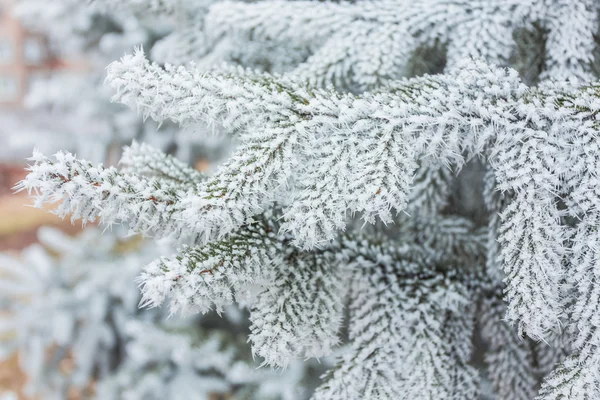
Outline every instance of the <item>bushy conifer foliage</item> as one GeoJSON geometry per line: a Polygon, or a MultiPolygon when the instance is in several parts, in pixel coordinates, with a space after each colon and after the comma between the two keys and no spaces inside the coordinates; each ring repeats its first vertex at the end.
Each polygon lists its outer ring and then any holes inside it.
{"type": "Polygon", "coordinates": [[[137,144],[126,150],[126,171],[95,165],[64,152],[51,157],[35,153],[28,177],[18,187],[31,193],[36,205],[56,202],[58,215],[113,225],[127,222],[133,231],[180,241],[180,253],[151,262],[139,276],[144,305],[169,304],[172,311],[205,312],[237,301],[249,304],[252,324],[250,338],[253,353],[272,366],[285,367],[293,358],[331,355],[345,326],[350,344],[315,393],[313,399],[480,399],[600,399],[600,285],[597,280],[600,257],[599,128],[600,90],[596,75],[598,3],[592,0],[451,0],[330,2],[284,1],[232,2],[97,0],[95,6],[108,7],[116,3],[135,12],[169,13],[179,25],[151,61],[140,49],[109,65],[106,84],[113,89],[114,99],[158,122],[173,121],[183,126],[206,125],[236,140],[237,147],[212,174],[200,175],[171,157],[137,144]]]}

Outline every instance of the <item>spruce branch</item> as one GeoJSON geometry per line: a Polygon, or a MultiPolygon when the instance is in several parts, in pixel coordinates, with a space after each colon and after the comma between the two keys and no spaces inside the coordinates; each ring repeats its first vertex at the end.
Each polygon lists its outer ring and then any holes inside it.
{"type": "Polygon", "coordinates": [[[571,175],[590,180],[594,174],[571,157],[585,132],[596,131],[598,87],[593,85],[565,92],[559,85],[553,89],[528,90],[511,70],[495,69],[477,61],[443,75],[404,80],[391,84],[388,91],[360,96],[338,94],[323,90],[310,90],[287,79],[264,74],[239,76],[203,73],[193,69],[163,69],[146,61],[140,52],[113,65],[109,81],[120,88],[120,97],[145,109],[144,113],[158,119],[227,121],[229,128],[244,126],[241,149],[204,184],[176,199],[183,220],[204,242],[222,237],[242,226],[274,202],[293,195],[290,206],[285,209],[282,229],[291,233],[297,245],[308,249],[331,240],[345,227],[344,212],[360,212],[365,220],[391,222],[394,211],[399,212],[406,208],[415,174],[421,159],[439,159],[440,165],[451,164],[459,168],[469,159],[478,156],[484,157],[494,172],[497,190],[514,192],[515,196],[501,216],[500,238],[505,271],[508,277],[509,319],[534,338],[544,337],[548,331],[557,330],[565,313],[561,300],[566,233],[558,223],[563,214],[558,208],[554,196],[574,186],[562,180],[562,171],[571,170],[571,175]],[[295,165],[302,165],[294,182],[288,181],[295,165]],[[152,92],[158,87],[170,88],[157,96],[152,92]],[[146,73],[157,79],[146,86],[146,73]],[[252,111],[258,111],[259,118],[250,118],[252,111]]]}
{"type": "Polygon", "coordinates": [[[413,179],[411,193],[410,191],[407,208],[407,214],[416,217],[424,217],[438,215],[448,206],[453,175],[451,167],[439,163],[434,160],[429,160],[423,159],[420,164],[413,179]]]}
{"type": "Polygon", "coordinates": [[[565,244],[567,238],[564,230],[559,225],[560,215],[552,198],[544,199],[535,194],[534,188],[516,195],[501,215],[502,224],[498,239],[502,245],[500,255],[507,279],[506,298],[508,302],[507,320],[518,321],[520,332],[524,331],[535,340],[547,336],[546,330],[559,331],[563,314],[561,296],[563,290],[561,283],[564,276],[563,259],[566,253],[565,244]],[[530,284],[537,281],[535,285],[530,284]]]}
{"type": "Polygon", "coordinates": [[[575,1],[561,0],[553,0],[545,3],[539,2],[548,7],[544,26],[548,32],[545,46],[546,50],[545,68],[541,75],[541,79],[567,79],[575,77],[585,82],[595,80],[590,67],[593,61],[593,52],[596,45],[594,36],[598,29],[598,3],[592,0],[579,0],[575,1]]]}
{"type": "Polygon", "coordinates": [[[441,276],[430,269],[420,256],[420,250],[408,247],[401,251],[405,257],[392,260],[385,257],[385,246],[372,245],[356,247],[361,255],[352,265],[354,270],[351,287],[350,322],[350,347],[337,364],[327,375],[324,382],[314,395],[316,400],[352,398],[389,399],[436,398],[477,399],[477,382],[475,370],[467,364],[470,354],[469,339],[473,325],[471,312],[465,312],[467,289],[456,281],[441,276]],[[395,367],[400,359],[405,368],[395,367]]]}
{"type": "Polygon", "coordinates": [[[141,305],[153,307],[161,305],[168,300],[171,312],[200,312],[205,313],[213,309],[222,312],[224,307],[236,300],[241,302],[248,299],[252,285],[260,285],[271,280],[276,265],[282,262],[282,239],[277,235],[276,228],[269,220],[263,217],[245,226],[224,239],[201,246],[185,247],[175,256],[161,258],[146,266],[138,279],[142,294],[141,305]]]}
{"type": "Polygon", "coordinates": [[[538,379],[534,362],[534,343],[520,337],[516,329],[512,327],[504,320],[506,312],[506,305],[502,297],[502,286],[497,286],[483,296],[479,313],[482,338],[489,344],[485,354],[485,361],[489,377],[498,400],[526,400],[531,399],[537,394],[538,379]]]}
{"type": "Polygon", "coordinates": [[[124,11],[133,11],[141,14],[170,15],[175,13],[180,2],[176,0],[127,0],[123,1],[119,0],[87,0],[97,9],[105,12],[124,11]]]}
{"type": "Polygon", "coordinates": [[[106,168],[101,165],[95,166],[84,160],[76,159],[74,155],[64,152],[58,152],[53,160],[36,151],[30,159],[35,163],[28,168],[29,173],[25,179],[17,184],[15,190],[26,190],[34,200],[34,207],[41,208],[45,204],[57,204],[53,212],[62,218],[69,216],[72,222],[81,218],[83,223],[96,221],[109,226],[127,221],[132,230],[151,235],[167,236],[173,234],[179,237],[186,234],[182,229],[182,223],[175,217],[180,199],[183,192],[179,187],[163,180],[144,178],[134,175],[120,173],[113,167],[106,168]]]}
{"type": "Polygon", "coordinates": [[[337,88],[347,88],[352,92],[362,92],[366,90],[372,90],[391,81],[407,75],[409,60],[414,50],[415,43],[408,31],[395,24],[385,23],[378,24],[355,22],[346,28],[334,33],[330,39],[325,43],[306,60],[291,72],[297,79],[305,81],[314,86],[325,87],[332,84],[337,88]]]}
{"type": "MultiPolygon", "coordinates": [[[[167,15],[176,30],[152,49],[152,58],[165,66],[149,62],[140,49],[109,66],[106,83],[116,92],[114,99],[161,123],[170,119],[184,126],[203,124],[233,136],[238,146],[212,176],[205,176],[157,150],[135,143],[125,151],[122,171],[93,165],[64,152],[52,160],[35,152],[29,176],[16,187],[34,194],[37,205],[56,202],[59,215],[114,224],[127,221],[135,231],[189,240],[179,253],[147,265],[139,279],[145,306],[169,305],[171,312],[220,312],[233,301],[250,308],[252,352],[271,366],[286,367],[295,358],[329,355],[336,344],[344,299],[349,297],[349,346],[314,397],[318,399],[478,399],[477,373],[469,363],[475,346],[484,346],[485,380],[499,399],[531,399],[541,400],[600,399],[599,353],[600,172],[600,84],[593,82],[600,2],[593,0],[450,0],[342,2],[272,1],[243,2],[203,0],[95,0],[96,10],[84,15],[92,32],[99,17],[104,23],[113,7],[125,22],[117,24],[122,44],[142,30],[130,18],[144,14],[167,15]],[[489,212],[487,233],[463,217],[464,176],[452,175],[479,162],[488,168],[483,196],[489,212]],[[526,82],[541,82],[538,87],[527,87],[507,65],[518,66],[526,82]],[[419,69],[436,74],[406,80],[419,69]],[[246,68],[223,67],[207,72],[224,61],[246,68]]],[[[125,375],[116,394],[128,386],[141,397],[161,396],[146,389],[155,367],[170,391],[180,371],[198,371],[196,360],[171,358],[170,335],[140,326],[132,330],[138,353],[167,350],[140,366],[144,373],[125,375]]],[[[7,296],[30,295],[40,280],[10,262],[0,270],[19,281],[34,280],[32,287],[0,281],[7,296]]],[[[61,22],[77,0],[57,0],[61,22]]],[[[216,373],[226,375],[232,356],[222,364],[208,364],[216,373]]],[[[182,334],[181,347],[201,358],[182,334]]],[[[99,340],[99,334],[88,327],[84,339],[99,340]]],[[[77,379],[94,373],[89,362],[77,379]]],[[[15,327],[13,322],[0,326],[2,333],[15,327]]],[[[59,249],[70,241],[54,243],[59,249]]]]}
{"type": "Polygon", "coordinates": [[[264,286],[251,310],[251,333],[249,337],[254,354],[264,358],[264,364],[285,368],[292,358],[319,358],[331,354],[338,341],[338,332],[341,326],[342,316],[343,280],[336,261],[336,247],[320,251],[304,252],[292,248],[287,250],[285,260],[275,266],[272,283],[264,286]]]}
{"type": "Polygon", "coordinates": [[[134,141],[131,145],[125,147],[120,161],[121,171],[124,173],[140,175],[149,178],[163,179],[171,182],[177,185],[184,185],[190,187],[199,184],[207,179],[205,175],[173,157],[166,155],[161,151],[146,144],[134,141]]]}
{"type": "MultiPolygon", "coordinates": [[[[478,61],[440,76],[428,76],[392,83],[387,92],[357,96],[305,89],[286,80],[264,74],[259,77],[212,74],[179,68],[175,71],[148,64],[140,52],[114,65],[109,82],[116,82],[125,101],[143,105],[154,102],[145,113],[159,119],[166,117],[160,104],[169,100],[168,115],[184,121],[205,114],[210,99],[212,120],[236,117],[252,110],[236,98],[254,97],[261,117],[242,119],[249,133],[241,137],[261,141],[259,146],[243,147],[208,184],[204,197],[193,194],[181,202],[189,209],[184,216],[205,238],[216,237],[234,230],[277,198],[277,188],[283,188],[291,172],[290,163],[307,160],[297,179],[299,193],[286,210],[282,229],[293,234],[297,245],[309,248],[333,239],[337,230],[344,229],[345,211],[360,212],[365,220],[373,222],[377,218],[390,223],[393,213],[405,209],[419,160],[433,157],[460,168],[469,158],[484,156],[494,172],[498,190],[515,192],[515,198],[503,215],[500,239],[503,243],[504,268],[509,278],[509,317],[532,337],[544,337],[547,331],[558,329],[564,312],[559,298],[566,233],[556,225],[561,216],[554,198],[561,189],[560,174],[572,160],[565,156],[579,139],[582,126],[595,127],[598,88],[592,85],[573,92],[556,89],[528,91],[512,70],[494,69],[478,61]],[[145,76],[140,70],[150,69],[160,82],[177,82],[175,96],[160,98],[142,90],[129,91],[128,86],[138,87],[140,83],[130,76],[145,76]],[[530,279],[537,282],[533,287],[552,288],[547,295],[540,289],[532,293],[522,285],[530,279]],[[570,140],[559,139],[558,132],[570,132],[570,140]],[[258,149],[260,153],[255,158],[248,155],[258,149]],[[353,135],[342,135],[349,126],[353,135]],[[198,109],[189,107],[190,101],[199,105],[198,109]]],[[[590,172],[584,169],[571,172],[578,176],[588,176],[590,172]]]]}
{"type": "Polygon", "coordinates": [[[402,243],[413,243],[423,248],[429,259],[441,264],[461,264],[464,270],[479,276],[483,274],[486,244],[486,231],[475,226],[470,220],[456,216],[434,215],[426,217],[408,217],[402,218],[397,222],[403,226],[399,229],[398,239],[402,243]]]}
{"type": "Polygon", "coordinates": [[[538,25],[548,33],[547,50],[541,79],[575,77],[587,81],[592,78],[590,66],[596,28],[598,5],[591,0],[568,0],[486,1],[455,2],[446,0],[432,0],[417,2],[382,1],[351,3],[332,3],[271,1],[248,3],[226,1],[212,6],[206,19],[206,30],[219,37],[241,37],[248,40],[286,44],[286,48],[305,45],[311,48],[312,55],[293,72],[318,84],[335,83],[339,88],[363,90],[399,77],[407,68],[411,54],[423,46],[433,46],[438,42],[448,48],[448,67],[453,68],[466,57],[482,58],[497,65],[507,65],[512,53],[517,46],[513,37],[516,32],[538,25]],[[345,45],[351,38],[355,38],[352,46],[345,45]],[[385,53],[377,52],[387,48],[385,53]],[[393,65],[395,69],[386,68],[393,65]]]}
{"type": "Polygon", "coordinates": [[[140,111],[145,118],[149,117],[160,123],[169,119],[182,124],[204,122],[209,124],[220,123],[226,129],[233,131],[240,130],[244,132],[249,127],[270,122],[280,121],[293,114],[290,110],[296,102],[305,103],[304,96],[300,87],[265,74],[244,73],[241,69],[236,73],[205,73],[193,67],[189,69],[167,65],[163,68],[157,64],[149,62],[145,57],[143,50],[139,49],[132,55],[125,56],[118,62],[114,62],[109,66],[106,81],[116,92],[113,99],[140,111]]]}
{"type": "Polygon", "coordinates": [[[600,244],[600,237],[597,230],[600,225],[600,219],[598,211],[595,207],[587,213],[577,227],[573,242],[572,253],[573,262],[569,267],[569,275],[566,279],[574,290],[575,297],[570,308],[569,323],[573,325],[566,327],[572,335],[571,339],[572,353],[564,360],[545,379],[536,400],[555,400],[563,398],[576,397],[590,399],[600,396],[600,385],[597,378],[598,367],[600,360],[598,354],[600,334],[598,319],[600,315],[600,290],[597,277],[597,268],[600,258],[598,251],[600,244]]]}

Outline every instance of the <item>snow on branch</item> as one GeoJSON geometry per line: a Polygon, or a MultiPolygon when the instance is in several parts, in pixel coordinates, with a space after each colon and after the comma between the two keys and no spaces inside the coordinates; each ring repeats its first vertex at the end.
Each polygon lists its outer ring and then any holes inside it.
{"type": "Polygon", "coordinates": [[[164,68],[147,60],[142,50],[138,50],[132,55],[128,55],[108,66],[107,83],[116,93],[113,99],[140,111],[145,118],[149,117],[160,123],[169,119],[182,124],[189,124],[199,122],[220,123],[228,130],[244,130],[249,126],[264,124],[273,119],[277,120],[290,116],[294,102],[304,102],[303,95],[299,87],[289,87],[290,83],[265,74],[244,73],[240,70],[241,75],[232,73],[205,73],[197,69],[166,65],[164,68]],[[274,116],[279,109],[281,116],[274,116]]]}
{"type": "Polygon", "coordinates": [[[507,66],[511,54],[518,45],[512,35],[520,29],[532,29],[535,23],[548,32],[547,49],[542,78],[576,78],[591,80],[590,66],[595,34],[597,30],[597,4],[592,0],[558,0],[549,2],[541,0],[481,1],[456,2],[445,0],[431,0],[416,2],[405,2],[385,0],[353,3],[315,3],[307,1],[291,2],[269,0],[251,3],[225,1],[212,6],[206,18],[206,31],[218,37],[240,37],[252,41],[285,43],[286,49],[292,46],[306,46],[312,49],[312,55],[292,73],[303,77],[317,84],[332,84],[345,89],[369,90],[384,82],[401,77],[408,71],[411,55],[416,49],[440,43],[448,47],[447,67],[453,67],[465,57],[485,58],[487,62],[507,66]]]}
{"type": "Polygon", "coordinates": [[[509,321],[520,321],[520,328],[525,329],[530,336],[536,339],[542,338],[547,334],[541,328],[558,330],[563,311],[561,311],[561,297],[562,288],[560,284],[565,272],[561,264],[566,252],[565,246],[568,232],[559,224],[561,212],[557,209],[553,197],[540,197],[533,186],[526,191],[518,193],[501,215],[502,224],[498,239],[502,246],[500,253],[507,278],[506,297],[510,305],[506,316],[509,321]],[[530,307],[532,297],[542,309],[542,304],[546,304],[545,313],[540,313],[541,309],[530,307]],[[544,282],[552,286],[530,286],[528,282],[544,282]],[[553,318],[551,327],[547,318],[553,318]]]}
{"type": "Polygon", "coordinates": [[[450,167],[435,160],[422,160],[419,167],[416,171],[412,184],[412,189],[410,193],[407,209],[407,213],[411,216],[427,216],[438,215],[448,206],[452,180],[454,176],[450,167]]]}
{"type": "Polygon", "coordinates": [[[488,368],[488,374],[499,400],[526,399],[531,399],[535,396],[539,382],[536,374],[534,346],[532,341],[519,337],[517,331],[504,320],[506,312],[506,304],[502,298],[502,286],[496,286],[493,290],[485,294],[481,303],[480,319],[482,338],[489,344],[484,356],[485,362],[488,368]]]}
{"type": "Polygon", "coordinates": [[[295,358],[323,357],[332,353],[333,349],[338,343],[338,332],[342,324],[343,280],[336,261],[336,247],[321,251],[305,252],[295,249],[288,250],[284,261],[276,266],[272,284],[265,285],[252,308],[250,319],[252,325],[249,339],[253,347],[253,353],[264,358],[264,364],[285,368],[289,362],[295,358]]]}
{"type": "Polygon", "coordinates": [[[174,182],[174,184],[191,186],[198,184],[207,179],[205,175],[173,157],[168,156],[161,151],[146,144],[134,141],[131,145],[125,147],[120,163],[122,172],[145,176],[145,177],[163,179],[174,182]]]}
{"type": "MultiPolygon", "coordinates": [[[[250,307],[252,352],[271,366],[286,367],[294,357],[319,357],[332,353],[341,321],[341,305],[350,288],[349,347],[316,395],[315,400],[355,398],[478,398],[477,372],[469,365],[475,319],[487,347],[488,377],[499,399],[532,398],[554,361],[561,364],[545,378],[537,399],[600,398],[598,373],[600,333],[600,286],[597,278],[600,259],[600,141],[600,85],[551,80],[573,78],[591,81],[600,3],[594,0],[548,0],[312,2],[257,1],[253,3],[180,0],[95,0],[99,7],[165,14],[177,20],[177,29],[152,51],[160,60],[178,63],[199,57],[198,63],[179,67],[149,63],[141,49],[108,67],[107,83],[116,93],[114,99],[159,122],[171,120],[184,125],[213,124],[233,135],[239,146],[212,176],[204,176],[163,153],[136,143],[124,151],[123,171],[93,165],[64,152],[51,159],[35,152],[29,176],[16,187],[32,193],[37,205],[56,203],[58,215],[111,224],[128,222],[133,230],[149,234],[192,238],[191,245],[148,265],[139,279],[145,306],[169,305],[172,312],[221,310],[234,300],[250,307]],[[453,174],[477,157],[487,166],[485,200],[489,213],[486,248],[484,231],[454,214],[453,174]],[[528,53],[527,36],[535,37],[536,55],[516,61],[528,65],[529,81],[543,81],[538,89],[525,86],[516,71],[489,66],[507,66],[516,53],[528,53]],[[520,340],[523,333],[542,343],[569,336],[569,354],[543,361],[536,344],[520,340]],[[440,55],[431,62],[444,74],[403,80],[433,47],[440,55]],[[300,64],[283,76],[225,67],[209,73],[205,68],[223,60],[276,72],[300,64]],[[359,224],[358,218],[371,223],[360,233],[343,231],[359,224]]],[[[29,289],[17,285],[5,288],[19,294],[29,289]]],[[[14,264],[3,268],[14,275],[14,264]]]]}
{"type": "MultiPolygon", "coordinates": [[[[35,206],[40,207],[45,203],[60,203],[56,211],[62,217],[71,214],[71,220],[93,221],[98,216],[101,223],[129,222],[132,229],[145,234],[167,236],[173,234],[176,238],[189,236],[196,242],[205,242],[220,238],[246,224],[271,204],[297,163],[290,160],[297,146],[296,133],[292,128],[276,126],[272,129],[248,135],[246,141],[214,175],[190,187],[190,182],[182,183],[177,181],[154,178],[148,179],[121,173],[113,168],[95,167],[85,161],[76,159],[70,153],[59,153],[57,161],[53,162],[39,153],[35,155],[30,175],[17,187],[35,193],[35,206]]],[[[131,162],[131,153],[127,153],[126,161],[131,162]]],[[[174,171],[162,171],[170,174],[174,171]]]]}
{"type": "Polygon", "coordinates": [[[177,187],[159,179],[148,179],[133,175],[120,173],[113,167],[106,168],[101,165],[95,166],[84,160],[77,159],[71,153],[63,152],[56,153],[54,161],[35,151],[31,159],[35,163],[29,167],[27,177],[16,185],[17,190],[26,190],[34,200],[34,207],[40,208],[45,204],[58,204],[53,212],[62,218],[70,215],[71,221],[81,219],[83,223],[96,221],[108,225],[127,222],[133,230],[150,235],[184,235],[181,222],[174,218],[182,193],[177,187]]]}
{"type": "Polygon", "coordinates": [[[598,14],[598,3],[593,0],[553,0],[548,7],[547,2],[539,2],[547,6],[547,13],[544,26],[548,30],[548,35],[545,45],[546,52],[545,67],[542,75],[542,79],[565,79],[576,77],[584,81],[595,79],[589,67],[593,60],[593,56],[596,45],[596,33],[599,27],[598,14]]]}
{"type": "Polygon", "coordinates": [[[485,230],[478,228],[470,221],[461,217],[436,215],[427,217],[408,217],[400,218],[398,222],[402,227],[399,231],[399,238],[402,243],[413,243],[424,248],[429,259],[441,264],[451,264],[455,263],[462,264],[462,268],[473,273],[480,273],[485,259],[485,245],[486,241],[485,230]]]}
{"type": "MultiPolygon", "coordinates": [[[[567,277],[568,287],[574,294],[573,303],[569,309],[570,313],[570,326],[565,328],[573,332],[572,343],[573,351],[544,381],[536,400],[557,400],[563,398],[576,398],[584,395],[593,398],[600,396],[600,387],[598,383],[597,367],[600,362],[599,346],[600,340],[600,286],[597,279],[597,269],[600,262],[600,237],[599,233],[600,221],[600,209],[595,208],[584,215],[576,230],[572,248],[571,263],[567,277]]],[[[588,167],[593,169],[596,165],[588,167]]],[[[599,199],[596,194],[595,201],[599,199]]]]}
{"type": "Polygon", "coordinates": [[[185,247],[175,256],[161,258],[145,267],[138,279],[143,296],[141,304],[145,306],[160,306],[168,300],[171,312],[206,312],[212,309],[222,312],[224,306],[236,300],[245,301],[249,295],[249,290],[252,285],[258,285],[269,278],[276,264],[281,262],[282,241],[276,234],[275,227],[266,218],[261,218],[219,241],[209,243],[203,246],[185,247]]]}
{"type": "Polygon", "coordinates": [[[326,376],[324,383],[315,392],[314,400],[329,400],[345,398],[367,398],[374,399],[403,398],[447,398],[476,399],[478,394],[477,372],[468,365],[471,349],[470,336],[473,328],[472,311],[467,305],[468,289],[450,277],[438,274],[422,257],[414,255],[409,247],[402,258],[390,260],[384,247],[372,246],[366,247],[359,246],[361,257],[353,264],[354,274],[350,291],[350,347],[337,364],[326,376]],[[402,360],[403,368],[397,368],[398,360],[402,360]]]}
{"type": "Polygon", "coordinates": [[[167,15],[172,14],[176,11],[179,1],[177,0],[89,0],[95,8],[100,10],[113,12],[123,10],[129,10],[146,14],[167,15]]]}
{"type": "Polygon", "coordinates": [[[451,164],[459,168],[471,157],[483,156],[494,172],[498,190],[515,192],[516,197],[502,217],[501,240],[504,269],[508,276],[509,317],[532,337],[544,337],[548,330],[557,330],[565,313],[560,298],[564,273],[563,261],[566,233],[557,223],[562,214],[555,201],[556,193],[565,189],[561,177],[566,171],[577,177],[593,176],[592,172],[571,158],[581,135],[588,130],[596,130],[596,114],[600,106],[597,86],[585,87],[574,92],[556,88],[531,91],[518,79],[515,71],[494,68],[480,62],[471,62],[445,74],[398,81],[390,85],[387,92],[359,96],[338,94],[323,90],[309,90],[290,81],[265,74],[236,76],[216,73],[202,73],[192,68],[163,69],[146,61],[141,52],[112,65],[108,81],[118,89],[118,98],[127,103],[139,105],[145,114],[158,119],[228,121],[229,128],[245,125],[240,148],[202,188],[179,199],[183,220],[202,240],[210,240],[234,231],[275,201],[286,199],[292,194],[291,203],[284,211],[283,230],[291,233],[297,245],[309,248],[331,241],[346,224],[346,211],[359,212],[365,220],[391,222],[394,214],[406,208],[415,174],[422,159],[438,159],[442,165],[451,164]],[[525,287],[532,285],[553,290],[531,292],[525,287]],[[526,308],[523,296],[529,296],[526,308]]]}

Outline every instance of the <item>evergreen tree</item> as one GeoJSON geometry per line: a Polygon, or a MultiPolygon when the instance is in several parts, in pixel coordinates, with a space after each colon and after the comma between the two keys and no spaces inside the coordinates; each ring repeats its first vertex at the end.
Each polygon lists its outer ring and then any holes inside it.
{"type": "Polygon", "coordinates": [[[18,185],[32,194],[36,205],[56,202],[58,215],[111,225],[127,222],[133,231],[179,241],[180,253],[158,259],[146,266],[139,277],[144,305],[169,304],[172,311],[203,312],[240,301],[251,307],[251,350],[270,366],[285,367],[294,358],[332,355],[342,328],[346,328],[350,344],[315,393],[313,399],[477,399],[491,386],[494,399],[600,399],[598,248],[600,222],[598,120],[600,105],[595,63],[598,3],[592,0],[451,0],[334,2],[276,1],[208,3],[190,0],[95,0],[96,6],[170,15],[177,20],[177,31],[163,39],[151,62],[141,49],[108,66],[107,83],[117,100],[158,123],[173,121],[185,127],[206,125],[234,139],[238,146],[214,173],[203,176],[171,157],[135,144],[126,151],[126,171],[95,165],[64,152],[50,158],[35,152],[28,177],[18,185]]]}

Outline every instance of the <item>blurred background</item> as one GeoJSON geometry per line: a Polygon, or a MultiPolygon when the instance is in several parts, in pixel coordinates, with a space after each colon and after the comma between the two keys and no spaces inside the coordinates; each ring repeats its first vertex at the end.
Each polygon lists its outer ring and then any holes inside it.
{"type": "Polygon", "coordinates": [[[14,14],[16,3],[11,0],[0,0],[0,7],[0,247],[0,251],[11,251],[16,252],[36,240],[36,229],[42,225],[56,225],[64,229],[74,231],[69,223],[64,223],[46,212],[23,206],[27,201],[25,193],[13,195],[12,186],[25,176],[26,159],[34,146],[40,146],[52,151],[69,145],[66,126],[67,121],[52,117],[50,110],[28,109],[26,100],[28,92],[36,80],[44,80],[54,75],[68,73],[83,75],[89,70],[83,54],[64,57],[52,53],[48,38],[43,33],[28,30],[14,14]]]}
{"type": "Polygon", "coordinates": [[[0,400],[33,399],[275,399],[307,399],[328,361],[292,364],[284,371],[258,370],[246,343],[248,324],[244,309],[229,309],[224,316],[169,317],[165,309],[139,310],[139,291],[134,280],[143,265],[171,251],[168,244],[153,244],[116,230],[102,233],[100,229],[63,220],[46,211],[29,207],[27,193],[14,193],[13,186],[26,175],[27,159],[35,148],[48,155],[64,149],[93,162],[116,166],[124,147],[136,139],[175,156],[199,170],[210,170],[228,151],[230,143],[222,139],[201,139],[196,127],[185,131],[165,123],[160,128],[123,106],[109,102],[111,94],[103,85],[106,66],[141,44],[147,50],[173,30],[168,18],[143,19],[121,10],[114,15],[96,11],[86,0],[0,0],[0,400]]]}

